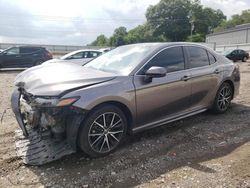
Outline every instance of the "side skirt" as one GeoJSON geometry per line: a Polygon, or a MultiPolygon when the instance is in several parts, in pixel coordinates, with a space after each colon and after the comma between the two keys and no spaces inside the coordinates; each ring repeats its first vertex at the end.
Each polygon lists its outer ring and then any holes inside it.
{"type": "Polygon", "coordinates": [[[207,108],[202,108],[204,109],[197,110],[187,113],[180,115],[175,116],[170,118],[168,118],[154,122],[143,125],[139,127],[134,128],[133,127],[132,132],[135,133],[145,130],[160,126],[161,126],[165,124],[169,123],[182,119],[198,114],[203,112],[207,110],[207,108]]]}

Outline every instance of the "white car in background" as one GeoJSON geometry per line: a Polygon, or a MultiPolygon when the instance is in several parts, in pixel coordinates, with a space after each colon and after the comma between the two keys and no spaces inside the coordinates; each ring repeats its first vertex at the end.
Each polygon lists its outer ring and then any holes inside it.
{"type": "Polygon", "coordinates": [[[83,65],[90,61],[91,60],[106,52],[106,49],[97,50],[93,49],[81,49],[83,50],[79,50],[71,52],[63,56],[58,59],[52,59],[45,62],[41,65],[46,65],[54,63],[67,62],[73,63],[76,64],[83,65]]]}

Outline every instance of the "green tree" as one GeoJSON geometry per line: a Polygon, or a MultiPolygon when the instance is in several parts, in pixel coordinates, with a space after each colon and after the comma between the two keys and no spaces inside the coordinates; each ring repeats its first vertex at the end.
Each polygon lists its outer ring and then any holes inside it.
{"type": "Polygon", "coordinates": [[[127,34],[127,29],[124,27],[120,27],[116,29],[115,29],[113,34],[110,38],[109,40],[110,42],[109,44],[112,46],[118,46],[125,45],[125,43],[126,45],[125,38],[127,34]]]}
{"type": "Polygon", "coordinates": [[[109,45],[108,40],[108,38],[106,36],[102,34],[103,35],[99,35],[96,39],[96,40],[91,43],[92,46],[97,46],[104,47],[109,45]]]}
{"type": "Polygon", "coordinates": [[[196,0],[161,0],[157,5],[151,6],[147,9],[146,15],[147,21],[151,28],[155,36],[162,35],[166,38],[168,38],[172,41],[185,41],[190,34],[191,28],[191,22],[193,22],[194,27],[193,34],[198,34],[205,39],[205,35],[207,34],[215,28],[225,20],[225,15],[219,10],[214,10],[210,8],[204,8],[200,3],[200,1],[196,0]]]}
{"type": "Polygon", "coordinates": [[[192,37],[190,36],[189,35],[186,41],[189,42],[204,42],[205,41],[204,36],[200,35],[202,34],[196,33],[198,34],[194,34],[192,37]]]}
{"type": "Polygon", "coordinates": [[[145,42],[163,42],[170,41],[163,36],[162,35],[156,36],[154,36],[153,33],[148,24],[142,24],[144,25],[140,25],[133,29],[129,31],[126,37],[125,38],[126,44],[138,43],[145,42]]]}
{"type": "Polygon", "coordinates": [[[250,23],[250,10],[245,10],[239,15],[237,14],[232,16],[228,21],[224,20],[214,31],[222,31],[222,30],[234,27],[237,25],[243,24],[250,23]]]}
{"type": "Polygon", "coordinates": [[[172,41],[183,41],[186,39],[190,32],[190,25],[188,17],[191,7],[191,1],[187,0],[161,0],[157,5],[151,6],[147,9],[146,14],[147,21],[155,35],[162,35],[167,38],[168,38],[172,41]]]}

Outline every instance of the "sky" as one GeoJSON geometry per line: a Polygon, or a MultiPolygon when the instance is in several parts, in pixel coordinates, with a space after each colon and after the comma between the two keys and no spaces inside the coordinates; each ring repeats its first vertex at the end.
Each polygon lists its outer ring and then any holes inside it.
{"type": "MultiPolygon", "coordinates": [[[[80,45],[85,45],[91,43],[98,35],[103,34],[107,36],[112,35],[114,29],[120,26],[124,26],[129,30],[146,21],[145,12],[149,5],[153,5],[159,2],[159,0],[106,0],[104,1],[98,0],[19,0],[0,0],[0,42],[19,43],[47,44],[80,45]]],[[[234,14],[239,14],[243,10],[250,9],[250,0],[201,0],[202,5],[216,9],[221,9],[228,18],[234,14]]]]}

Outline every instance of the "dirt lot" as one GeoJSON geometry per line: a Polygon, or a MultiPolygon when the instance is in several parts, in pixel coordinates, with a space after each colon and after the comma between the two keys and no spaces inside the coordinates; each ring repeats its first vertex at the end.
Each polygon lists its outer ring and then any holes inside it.
{"type": "Polygon", "coordinates": [[[14,145],[14,130],[18,127],[10,107],[10,96],[13,89],[13,81],[18,72],[0,72],[0,183],[0,187],[98,187],[130,187],[134,186],[143,187],[250,187],[250,62],[247,63],[240,63],[241,73],[242,79],[240,91],[240,95],[235,99],[230,110],[225,114],[216,116],[208,112],[189,118],[158,128],[130,136],[120,149],[113,154],[104,158],[96,159],[88,159],[81,153],[74,154],[52,163],[39,167],[35,167],[23,165],[20,159],[16,157],[14,145]]]}

